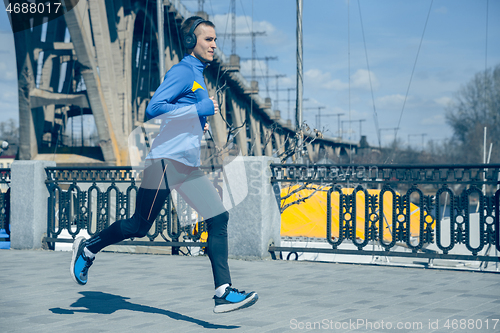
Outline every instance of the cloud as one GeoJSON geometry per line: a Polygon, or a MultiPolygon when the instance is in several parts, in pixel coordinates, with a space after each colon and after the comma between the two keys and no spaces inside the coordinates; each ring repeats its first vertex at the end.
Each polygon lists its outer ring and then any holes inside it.
{"type": "Polygon", "coordinates": [[[439,98],[434,99],[434,102],[439,105],[443,107],[447,107],[452,101],[452,99],[450,97],[444,96],[439,98]]]}
{"type": "Polygon", "coordinates": [[[442,14],[447,14],[448,12],[448,11],[447,7],[443,6],[440,7],[435,9],[434,12],[442,14]]]}
{"type": "MultiPolygon", "coordinates": [[[[268,63],[264,60],[260,60],[263,58],[259,58],[254,61],[255,69],[255,75],[261,77],[266,75],[266,68],[268,76],[273,76],[270,80],[275,81],[274,76],[282,73],[279,73],[271,67],[271,62],[268,63]]],[[[240,60],[240,72],[245,76],[250,76],[252,68],[252,60],[245,57],[244,60],[240,60]]],[[[284,78],[285,77],[280,78],[280,83],[284,78]]]]}
{"type": "Polygon", "coordinates": [[[366,70],[362,69],[358,69],[355,74],[354,73],[351,77],[351,88],[353,87],[358,89],[369,90],[370,90],[370,80],[371,82],[371,86],[372,86],[374,90],[378,89],[379,85],[377,78],[373,72],[366,70]]]}
{"type": "MultiPolygon", "coordinates": [[[[219,43],[230,46],[231,42],[231,36],[227,35],[231,33],[231,19],[230,14],[220,14],[213,16],[212,21],[216,25],[216,30],[220,37],[218,37],[219,43]]],[[[248,42],[252,40],[250,34],[252,30],[252,18],[249,16],[238,16],[237,14],[235,28],[237,34],[249,34],[236,37],[236,45],[240,42],[244,41],[248,42]]],[[[265,32],[267,37],[274,34],[276,30],[273,24],[267,21],[253,21],[253,32],[265,32]]]]}
{"type": "Polygon", "coordinates": [[[5,101],[15,101],[17,102],[18,93],[17,93],[16,89],[12,89],[8,91],[4,91],[1,95],[1,96],[0,100],[5,101]]]}
{"type": "MultiPolygon", "coordinates": [[[[274,69],[269,64],[269,68],[267,69],[266,61],[262,60],[255,60],[255,71],[256,79],[259,83],[261,90],[262,91],[266,90],[266,84],[269,84],[269,90],[272,90],[276,88],[276,79],[275,75],[280,75],[283,73],[280,73],[274,69]],[[267,73],[269,76],[266,80],[265,76],[267,73]]],[[[241,60],[240,63],[240,71],[243,76],[249,81],[251,80],[252,70],[252,60],[241,60]]],[[[290,77],[286,76],[287,77],[279,77],[278,82],[279,88],[282,89],[296,85],[295,84],[295,78],[290,77]]],[[[284,97],[285,92],[280,92],[284,97]]]]}
{"type": "Polygon", "coordinates": [[[19,117],[17,96],[14,96],[17,98],[8,99],[6,100],[0,99],[0,122],[2,122],[6,121],[10,119],[14,119],[17,123],[17,121],[19,117]]]}
{"type": "MultiPolygon", "coordinates": [[[[312,69],[305,72],[305,78],[309,84],[316,86],[314,87],[330,90],[340,91],[349,89],[349,83],[338,79],[332,79],[332,76],[330,72],[326,72],[320,69],[312,69]]],[[[370,91],[370,78],[375,91],[380,85],[374,73],[363,69],[358,69],[351,77],[351,81],[350,88],[356,90],[363,90],[370,91]]]]}
{"type": "Polygon", "coordinates": [[[331,75],[331,73],[322,71],[323,70],[317,69],[312,69],[305,72],[304,75],[305,80],[317,87],[327,88],[331,86],[333,83],[335,81],[341,84],[340,80],[332,80],[331,75]]]}
{"type": "MultiPolygon", "coordinates": [[[[247,77],[248,81],[250,78],[252,71],[252,60],[241,60],[240,63],[240,71],[243,76],[247,77]]],[[[265,61],[261,60],[255,60],[255,70],[256,76],[261,76],[265,75],[266,68],[266,64],[265,61]]]]}
{"type": "MultiPolygon", "coordinates": [[[[380,97],[376,99],[376,104],[378,109],[401,109],[405,99],[405,96],[400,94],[395,94],[391,95],[388,95],[380,97]]],[[[412,99],[409,96],[407,100],[412,99]]]]}
{"type": "Polygon", "coordinates": [[[445,125],[445,118],[444,114],[437,114],[430,117],[424,118],[423,118],[421,122],[422,125],[445,125]]]}
{"type": "Polygon", "coordinates": [[[10,67],[5,61],[1,61],[3,62],[0,62],[0,81],[17,81],[17,70],[15,64],[14,66],[10,65],[10,67]]]}

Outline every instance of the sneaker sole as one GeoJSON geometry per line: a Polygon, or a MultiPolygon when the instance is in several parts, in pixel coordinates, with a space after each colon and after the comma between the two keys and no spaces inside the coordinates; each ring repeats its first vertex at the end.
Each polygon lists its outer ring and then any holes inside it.
{"type": "Polygon", "coordinates": [[[73,243],[72,248],[73,251],[72,258],[70,266],[70,273],[72,278],[77,284],[81,285],[85,285],[85,283],[80,282],[76,277],[74,273],[74,267],[76,262],[78,250],[80,246],[81,242],[85,240],[85,238],[81,236],[82,237],[78,237],[73,243]]]}
{"type": "Polygon", "coordinates": [[[222,304],[214,307],[214,313],[225,313],[249,307],[256,303],[258,299],[258,295],[255,293],[250,297],[241,302],[233,304],[222,304]]]}

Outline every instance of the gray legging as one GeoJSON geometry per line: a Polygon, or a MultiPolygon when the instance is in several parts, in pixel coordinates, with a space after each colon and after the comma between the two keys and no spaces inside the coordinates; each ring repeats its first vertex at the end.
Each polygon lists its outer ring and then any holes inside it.
{"type": "Polygon", "coordinates": [[[161,210],[167,197],[171,190],[175,189],[184,199],[193,208],[204,218],[208,229],[207,251],[211,262],[215,286],[215,288],[227,283],[231,284],[230,274],[228,264],[228,253],[227,226],[229,214],[224,207],[216,190],[211,182],[199,168],[187,166],[181,163],[167,159],[147,160],[148,164],[144,171],[144,177],[136,197],[136,206],[134,215],[128,219],[117,221],[88,240],[87,247],[91,252],[96,253],[105,247],[131,237],[144,237],[147,233],[161,210]]]}

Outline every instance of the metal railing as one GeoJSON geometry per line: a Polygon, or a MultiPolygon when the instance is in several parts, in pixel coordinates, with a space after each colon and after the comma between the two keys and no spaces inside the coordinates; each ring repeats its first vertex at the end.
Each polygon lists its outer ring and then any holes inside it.
{"type": "Polygon", "coordinates": [[[270,246],[269,250],[274,260],[277,252],[303,252],[382,256],[414,257],[436,259],[499,261],[497,256],[486,255],[496,248],[500,252],[499,233],[500,165],[327,165],[293,165],[271,164],[272,182],[278,182],[284,185],[303,185],[297,189],[307,189],[326,192],[327,202],[325,221],[326,227],[326,240],[332,248],[307,248],[270,246]],[[418,237],[411,234],[412,223],[418,227],[418,237]],[[345,243],[351,243],[356,249],[341,248],[345,243]],[[370,250],[369,246],[376,244],[382,251],[370,250]],[[406,251],[395,251],[396,247],[403,247],[406,251]],[[418,219],[410,217],[416,212],[418,219]]]}
{"type": "Polygon", "coordinates": [[[11,172],[11,168],[0,168],[0,230],[4,230],[9,237],[4,237],[0,238],[0,241],[10,241],[10,192],[11,172]]]}
{"type": "MultiPolygon", "coordinates": [[[[80,232],[85,231],[91,236],[101,231],[115,221],[128,218],[133,215],[135,207],[135,200],[142,174],[131,167],[103,167],[81,168],[51,167],[46,169],[46,184],[49,192],[48,205],[48,212],[47,235],[44,239],[50,249],[54,249],[55,243],[60,242],[70,243],[80,232]],[[71,237],[60,237],[63,232],[68,233],[71,237]]],[[[173,205],[174,195],[170,194],[164,204],[163,208],[146,236],[146,240],[138,240],[122,241],[116,245],[157,246],[172,246],[172,254],[178,254],[179,247],[205,247],[206,243],[199,240],[203,231],[207,231],[204,221],[194,221],[192,215],[193,211],[182,199],[179,194],[175,199],[177,204],[173,205]]],[[[220,171],[202,167],[206,172],[211,171],[210,176],[215,186],[222,196],[220,171]]]]}

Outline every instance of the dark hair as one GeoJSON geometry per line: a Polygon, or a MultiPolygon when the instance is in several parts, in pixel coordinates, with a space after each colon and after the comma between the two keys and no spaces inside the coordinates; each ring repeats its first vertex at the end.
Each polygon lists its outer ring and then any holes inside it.
{"type": "Polygon", "coordinates": [[[197,16],[192,16],[185,20],[181,26],[181,29],[182,37],[186,36],[189,32],[194,22],[199,19],[204,20],[200,25],[206,25],[211,27],[215,29],[215,25],[210,21],[209,20],[205,20],[201,17],[197,16]]]}

